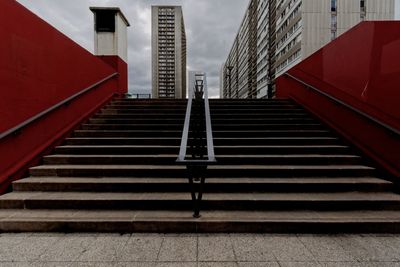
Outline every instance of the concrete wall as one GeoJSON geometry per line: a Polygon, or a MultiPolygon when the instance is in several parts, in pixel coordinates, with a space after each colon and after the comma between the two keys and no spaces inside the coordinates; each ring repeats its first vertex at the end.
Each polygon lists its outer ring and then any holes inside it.
{"type": "Polygon", "coordinates": [[[117,55],[127,63],[128,61],[128,54],[127,49],[128,43],[127,30],[127,26],[125,22],[121,17],[120,13],[115,13],[115,32],[98,32],[100,33],[95,32],[95,38],[94,42],[95,50],[95,54],[101,56],[112,56],[117,55]]]}

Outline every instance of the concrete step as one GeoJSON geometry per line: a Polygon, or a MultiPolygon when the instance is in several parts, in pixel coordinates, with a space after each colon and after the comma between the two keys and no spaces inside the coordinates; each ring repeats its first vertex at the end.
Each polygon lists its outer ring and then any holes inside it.
{"type": "MultiPolygon", "coordinates": [[[[136,114],[131,110],[127,109],[102,109],[98,114],[108,115],[129,114],[136,114]]],[[[162,113],[165,114],[181,114],[185,115],[186,111],[186,109],[162,109],[162,113]]],[[[147,114],[156,113],[160,113],[160,110],[157,110],[149,108],[148,109],[144,109],[138,110],[138,114],[144,113],[147,114]]]]}
{"type": "MultiPolygon", "coordinates": [[[[349,192],[353,191],[366,192],[381,192],[395,189],[393,183],[380,179],[372,177],[364,177],[356,178],[352,177],[344,178],[329,178],[325,177],[315,178],[228,178],[207,178],[205,183],[204,192],[218,192],[222,193],[235,192],[298,192],[302,193],[309,192],[349,192]]],[[[138,178],[132,177],[122,178],[114,177],[110,178],[72,177],[30,177],[14,182],[13,187],[13,191],[70,192],[187,192],[191,192],[191,187],[186,178],[138,178]]]]}
{"type": "MultiPolygon", "coordinates": [[[[318,177],[322,176],[331,177],[357,177],[374,176],[376,172],[374,168],[362,165],[271,165],[267,166],[263,165],[217,165],[208,167],[207,175],[210,177],[318,177]]],[[[31,176],[46,176],[77,177],[81,176],[90,177],[153,177],[186,178],[187,174],[186,167],[182,166],[148,165],[41,165],[30,169],[31,176]]]]}
{"type": "MultiPolygon", "coordinates": [[[[214,146],[224,146],[229,145],[233,146],[242,145],[335,145],[340,143],[338,138],[325,137],[309,138],[305,137],[301,138],[265,138],[214,138],[214,146]]],[[[180,145],[181,142],[181,138],[164,137],[138,138],[95,138],[67,138],[65,144],[68,145],[180,145]]]]}
{"type": "MultiPolygon", "coordinates": [[[[256,146],[215,146],[215,151],[216,155],[240,155],[275,154],[282,154],[280,155],[288,154],[292,155],[299,154],[319,154],[323,155],[342,154],[348,154],[352,152],[350,147],[339,145],[317,145],[313,146],[309,145],[294,145],[262,146],[258,145],[256,146]]],[[[180,146],[160,146],[140,145],[108,146],[104,145],[98,146],[92,145],[88,146],[80,145],[75,146],[67,145],[65,146],[60,146],[55,148],[54,153],[57,154],[66,154],[89,155],[97,154],[98,155],[110,155],[155,154],[178,154],[180,146]]],[[[187,154],[189,155],[191,151],[190,146],[187,150],[187,154]]]]}
{"type": "Polygon", "coordinates": [[[164,108],[173,109],[186,109],[187,107],[187,103],[183,102],[177,103],[170,103],[169,105],[161,104],[157,104],[159,103],[148,105],[150,104],[139,104],[141,103],[134,104],[114,103],[113,102],[103,107],[106,109],[110,108],[111,109],[130,109],[134,110],[147,109],[166,109],[164,108]]]}
{"type": "MultiPolygon", "coordinates": [[[[106,119],[131,119],[135,118],[150,119],[156,119],[163,118],[174,119],[178,118],[181,119],[185,117],[185,113],[166,114],[164,113],[148,113],[134,112],[136,113],[114,114],[105,114],[99,113],[93,116],[93,118],[106,119]]],[[[302,112],[297,113],[275,113],[253,114],[235,114],[235,118],[240,119],[246,119],[257,118],[261,119],[274,118],[276,119],[281,118],[310,118],[309,114],[302,112]]],[[[211,119],[230,119],[232,115],[227,113],[222,113],[218,114],[211,114],[211,119]]]]}
{"type": "MultiPolygon", "coordinates": [[[[400,195],[389,192],[377,192],[372,194],[368,192],[299,193],[207,193],[203,195],[202,210],[245,210],[249,211],[266,210],[312,210],[316,211],[323,210],[327,211],[356,210],[400,210],[400,195]]],[[[182,193],[178,192],[170,193],[121,193],[87,192],[12,192],[0,197],[0,209],[65,209],[118,210],[192,210],[192,203],[190,193],[182,193]]]]}
{"type": "Polygon", "coordinates": [[[185,119],[185,113],[181,112],[182,113],[146,113],[134,112],[136,113],[115,114],[109,114],[99,113],[95,114],[92,118],[97,119],[131,119],[135,118],[150,119],[160,119],[164,118],[169,119],[185,119]]]}
{"type": "MultiPolygon", "coordinates": [[[[210,105],[210,110],[227,109],[234,109],[238,110],[247,109],[266,109],[264,110],[273,109],[299,109],[299,106],[291,103],[274,103],[269,105],[261,104],[228,104],[210,105]]],[[[165,105],[156,105],[158,104],[150,105],[143,105],[137,104],[135,105],[131,104],[125,105],[127,104],[120,104],[112,103],[105,106],[104,109],[128,109],[132,110],[151,109],[155,110],[158,109],[186,109],[187,107],[186,103],[177,103],[171,104],[167,106],[165,105]]]]}
{"type": "MultiPolygon", "coordinates": [[[[297,155],[217,155],[218,164],[224,165],[235,164],[271,165],[316,165],[320,164],[325,165],[345,165],[356,164],[358,165],[362,163],[362,158],[355,155],[336,155],[301,154],[297,155]]],[[[44,157],[43,162],[49,165],[73,164],[98,165],[108,165],[153,164],[159,165],[174,164],[177,158],[177,155],[160,154],[158,155],[51,155],[44,157]]]]}
{"type": "MultiPolygon", "coordinates": [[[[253,109],[214,109],[210,108],[210,112],[213,116],[213,114],[253,114],[253,113],[257,114],[280,113],[304,113],[304,110],[299,108],[285,108],[253,109]]],[[[102,109],[101,112],[103,114],[121,114],[132,113],[132,110],[128,109],[114,109],[108,108],[106,109],[102,109]]],[[[185,113],[187,109],[180,108],[182,109],[170,108],[162,109],[163,113],[173,114],[180,113],[180,112],[185,113]]],[[[151,109],[150,107],[146,109],[139,109],[140,113],[150,113],[154,112],[159,113],[160,109],[151,109]]]]}
{"type": "Polygon", "coordinates": [[[396,211],[361,210],[335,211],[321,211],[317,212],[305,210],[291,211],[223,211],[217,210],[203,211],[200,219],[193,218],[191,212],[187,211],[159,210],[146,211],[138,210],[64,210],[21,210],[8,209],[0,211],[1,222],[0,227],[0,232],[104,232],[129,233],[133,232],[178,233],[300,233],[400,233],[400,213],[396,211]]]}
{"type": "MultiPolygon", "coordinates": [[[[234,131],[246,129],[247,130],[323,130],[324,128],[321,124],[309,122],[310,123],[300,123],[302,124],[295,123],[277,124],[273,123],[253,124],[213,124],[212,127],[213,131],[220,131],[222,130],[227,131],[234,130],[234,131]]],[[[82,130],[183,130],[183,124],[83,124],[81,127],[82,130]]]]}
{"type": "MultiPolygon", "coordinates": [[[[291,100],[287,99],[208,99],[211,106],[218,105],[225,105],[230,104],[234,105],[243,104],[263,104],[267,105],[280,103],[285,104],[294,104],[295,102],[291,100]]],[[[183,104],[187,104],[187,100],[163,99],[117,99],[110,102],[113,104],[118,104],[139,105],[160,105],[183,104]]]]}
{"type": "MultiPolygon", "coordinates": [[[[325,129],[323,130],[261,130],[248,131],[244,130],[232,131],[217,131],[213,130],[213,138],[226,137],[245,137],[249,138],[264,137],[331,137],[334,135],[329,131],[325,129]]],[[[182,130],[164,130],[160,131],[140,130],[76,130],[73,135],[76,137],[177,137],[181,138],[182,134],[182,130]]]]}
{"type": "MultiPolygon", "coordinates": [[[[294,123],[298,124],[305,123],[316,123],[315,119],[309,118],[247,118],[243,119],[233,118],[219,118],[221,119],[212,118],[212,124],[228,124],[232,125],[237,124],[256,124],[254,123],[263,124],[271,123],[276,124],[285,124],[294,123]]],[[[160,118],[156,119],[152,118],[140,118],[135,116],[128,119],[126,118],[101,119],[97,118],[90,119],[88,123],[99,124],[175,124],[184,123],[184,119],[183,117],[179,119],[175,118],[160,118]]]]}

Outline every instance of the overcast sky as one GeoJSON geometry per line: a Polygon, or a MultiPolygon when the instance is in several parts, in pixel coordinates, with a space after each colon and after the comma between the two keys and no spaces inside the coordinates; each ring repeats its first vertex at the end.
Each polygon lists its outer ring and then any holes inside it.
{"type": "MultiPolygon", "coordinates": [[[[219,95],[219,72],[222,64],[226,58],[245,12],[249,0],[34,0],[18,0],[18,1],[89,51],[93,52],[93,14],[89,11],[89,6],[113,6],[120,7],[132,25],[129,29],[129,91],[135,93],[150,93],[151,81],[151,5],[161,4],[166,5],[182,5],[185,20],[188,48],[188,70],[199,70],[207,72],[210,96],[215,97],[219,95]]],[[[396,0],[396,18],[400,18],[400,0],[396,0]]]]}

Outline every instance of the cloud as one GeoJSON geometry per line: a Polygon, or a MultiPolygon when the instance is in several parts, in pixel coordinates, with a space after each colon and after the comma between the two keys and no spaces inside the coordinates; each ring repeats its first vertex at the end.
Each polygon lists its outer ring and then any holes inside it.
{"type": "Polygon", "coordinates": [[[128,30],[129,38],[129,91],[137,93],[150,93],[151,89],[151,5],[182,5],[187,36],[188,48],[187,63],[189,70],[199,70],[207,72],[210,96],[215,97],[219,96],[219,73],[221,65],[225,60],[230,49],[249,0],[128,0],[70,0],[66,1],[58,0],[17,0],[19,2],[89,51],[93,52],[93,16],[89,9],[90,6],[115,6],[120,7],[132,25],[128,30]]]}

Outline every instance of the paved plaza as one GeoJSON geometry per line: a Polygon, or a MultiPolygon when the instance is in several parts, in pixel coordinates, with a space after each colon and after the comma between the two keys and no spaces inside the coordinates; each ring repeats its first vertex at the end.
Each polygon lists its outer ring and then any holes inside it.
{"type": "Polygon", "coordinates": [[[164,234],[49,234],[27,233],[29,234],[0,234],[0,266],[151,266],[241,266],[245,267],[268,266],[400,266],[400,235],[293,235],[271,234],[164,234]]]}

